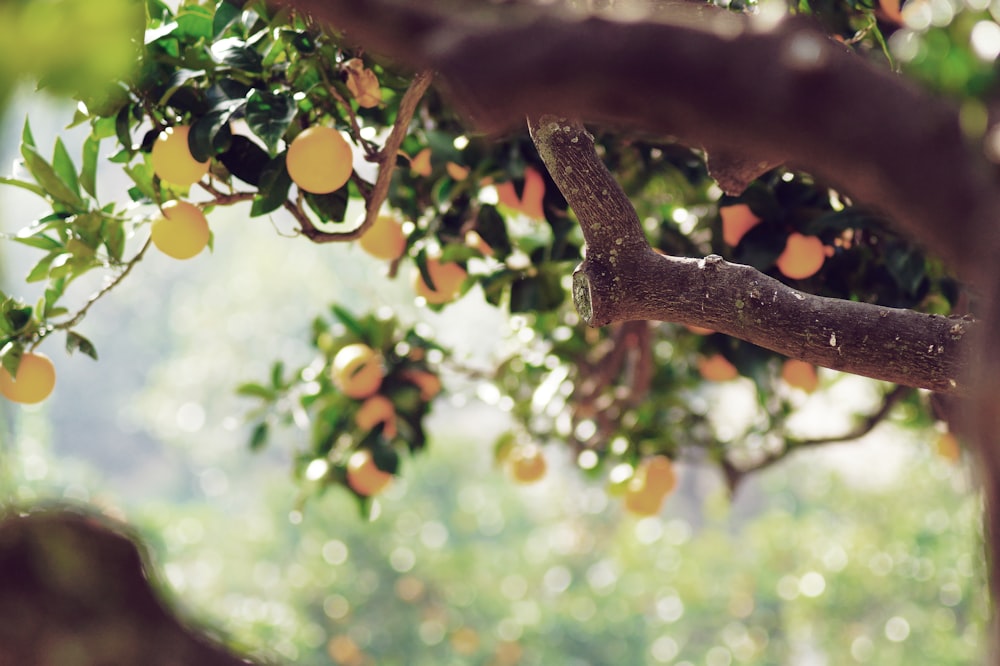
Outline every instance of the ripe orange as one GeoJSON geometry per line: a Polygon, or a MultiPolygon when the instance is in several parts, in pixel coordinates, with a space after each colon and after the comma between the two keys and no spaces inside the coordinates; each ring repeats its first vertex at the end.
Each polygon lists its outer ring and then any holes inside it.
{"type": "Polygon", "coordinates": [[[675,488],[677,483],[676,474],[673,463],[669,458],[663,455],[656,455],[645,459],[639,464],[632,478],[628,483],[625,490],[624,501],[625,508],[631,513],[642,516],[651,516],[659,514],[665,499],[675,488]]]}
{"type": "Polygon", "coordinates": [[[957,438],[952,432],[945,432],[940,435],[936,444],[936,452],[942,457],[952,462],[957,462],[961,456],[961,448],[957,438]]]}
{"type": "Polygon", "coordinates": [[[376,258],[386,260],[393,260],[399,258],[406,249],[406,237],[402,229],[402,225],[393,217],[389,215],[379,215],[371,226],[359,239],[359,244],[367,253],[376,258]]]}
{"type": "Polygon", "coordinates": [[[677,481],[676,474],[672,460],[665,455],[656,455],[642,461],[639,466],[639,473],[643,475],[645,490],[664,495],[668,494],[675,489],[677,481]]]}
{"type": "Polygon", "coordinates": [[[431,152],[430,148],[424,148],[413,157],[410,163],[410,169],[412,174],[417,176],[426,177],[430,176],[432,171],[431,159],[431,152]]]}
{"type": "Polygon", "coordinates": [[[347,183],[353,170],[353,152],[350,144],[337,130],[324,126],[313,126],[298,134],[288,148],[286,159],[288,174],[298,187],[304,191],[316,194],[326,194],[336,191],[347,183]]]}
{"type": "Polygon", "coordinates": [[[190,127],[185,125],[179,125],[167,128],[160,133],[153,145],[151,152],[151,163],[155,174],[163,181],[179,187],[189,187],[200,180],[209,170],[209,161],[202,162],[196,161],[190,151],[188,144],[190,127]]]}
{"type": "Polygon", "coordinates": [[[383,435],[387,438],[393,438],[397,435],[396,418],[396,412],[392,401],[385,396],[376,394],[366,399],[355,414],[355,422],[359,429],[366,432],[371,431],[379,424],[383,424],[383,435]]]}
{"type": "Polygon", "coordinates": [[[739,372],[735,366],[720,354],[714,354],[708,357],[700,356],[697,362],[698,369],[703,378],[710,381],[728,381],[734,379],[739,376],[739,372]]]}
{"type": "Polygon", "coordinates": [[[154,220],[151,227],[151,240],[158,250],[175,259],[188,259],[197,255],[207,246],[210,238],[210,232],[207,220],[203,212],[196,206],[188,202],[176,200],[165,203],[161,208],[162,215],[154,220]]]}
{"type": "Polygon", "coordinates": [[[544,477],[547,469],[546,461],[540,448],[534,445],[521,445],[513,448],[507,458],[513,478],[520,483],[532,483],[544,477]]]}
{"type": "Polygon", "coordinates": [[[403,377],[408,381],[416,385],[420,390],[420,398],[426,402],[434,398],[440,391],[442,386],[440,378],[436,374],[419,370],[409,370],[404,373],[403,377]]]}
{"type": "Polygon", "coordinates": [[[382,99],[382,93],[377,75],[371,70],[365,67],[363,61],[357,58],[353,58],[344,63],[344,68],[347,74],[346,86],[362,108],[371,108],[378,105],[382,99]]]}
{"type": "Polygon", "coordinates": [[[751,210],[747,204],[735,204],[735,205],[720,207],[719,211],[722,221],[723,239],[726,244],[732,247],[737,246],[744,235],[761,221],[751,210]]]}
{"type": "Polygon", "coordinates": [[[359,494],[365,496],[371,496],[379,493],[387,487],[392,480],[393,475],[378,468],[375,463],[369,450],[362,449],[353,453],[348,461],[347,470],[347,479],[349,486],[359,494]]]}
{"type": "Polygon", "coordinates": [[[331,378],[336,387],[347,396],[356,399],[366,398],[374,394],[380,387],[383,376],[382,360],[379,354],[365,344],[359,343],[353,343],[345,346],[338,351],[333,360],[331,371],[331,378]]]}
{"type": "Polygon", "coordinates": [[[781,374],[783,380],[789,385],[803,390],[808,393],[815,391],[818,386],[819,381],[816,369],[812,364],[796,359],[788,359],[783,364],[781,374]]]}
{"type": "Polygon", "coordinates": [[[436,259],[432,258],[427,260],[427,269],[434,284],[434,290],[427,285],[419,271],[414,272],[414,288],[418,296],[422,296],[429,304],[440,304],[452,301],[458,296],[461,286],[467,275],[464,269],[456,263],[441,263],[436,259]]]}
{"type": "Polygon", "coordinates": [[[56,377],[54,365],[46,355],[36,352],[25,352],[22,356],[16,375],[13,379],[6,369],[0,368],[0,394],[13,402],[25,404],[33,404],[41,402],[50,395],[54,388],[56,377]]]}
{"type": "Polygon", "coordinates": [[[791,279],[804,279],[810,277],[820,270],[826,258],[825,248],[821,240],[814,236],[807,236],[794,232],[789,235],[785,249],[776,261],[776,265],[783,275],[791,279]]]}
{"type": "Polygon", "coordinates": [[[654,492],[641,488],[634,490],[630,486],[626,489],[623,501],[624,506],[627,511],[635,515],[642,516],[654,516],[659,514],[662,508],[666,495],[654,492]]]}

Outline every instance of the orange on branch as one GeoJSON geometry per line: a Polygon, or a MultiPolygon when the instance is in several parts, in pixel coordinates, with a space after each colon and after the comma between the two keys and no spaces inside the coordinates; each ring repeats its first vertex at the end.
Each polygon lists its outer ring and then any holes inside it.
{"type": "Polygon", "coordinates": [[[24,404],[33,404],[41,402],[49,396],[53,390],[56,380],[55,364],[44,354],[36,352],[24,352],[14,378],[6,369],[0,367],[0,394],[14,402],[24,404]]]}
{"type": "Polygon", "coordinates": [[[623,504],[626,510],[634,515],[646,517],[658,515],[662,509],[666,495],[651,491],[644,488],[633,489],[630,484],[626,489],[623,499],[623,504]]]}
{"type": "Polygon", "coordinates": [[[180,125],[167,128],[160,133],[153,145],[151,152],[151,165],[156,176],[167,183],[180,187],[189,187],[200,180],[209,170],[209,161],[200,162],[195,159],[191,153],[188,142],[190,127],[185,125],[180,125]]]}
{"type": "Polygon", "coordinates": [[[728,381],[734,379],[740,375],[737,368],[721,354],[714,354],[707,357],[702,356],[698,358],[697,365],[699,372],[704,379],[711,381],[728,381]]]}
{"type": "Polygon", "coordinates": [[[676,472],[672,460],[665,455],[656,455],[642,461],[637,471],[637,477],[640,473],[644,480],[644,486],[647,491],[665,495],[669,494],[675,489],[677,482],[676,472]]]}
{"type": "Polygon", "coordinates": [[[286,165],[288,173],[293,182],[303,191],[315,194],[326,194],[336,191],[345,185],[353,172],[353,152],[350,144],[337,130],[324,126],[313,126],[298,134],[289,146],[286,157],[286,165]]]}
{"type": "Polygon", "coordinates": [[[355,414],[355,422],[359,429],[366,432],[370,431],[380,424],[384,425],[382,432],[386,438],[394,438],[397,433],[395,408],[391,400],[385,396],[376,394],[366,399],[355,414]]]}
{"type": "Polygon", "coordinates": [[[785,249],[776,261],[776,265],[783,275],[791,279],[804,279],[810,277],[819,271],[827,257],[824,245],[818,237],[807,236],[794,232],[788,238],[785,249]]]}
{"type": "Polygon", "coordinates": [[[417,295],[423,297],[429,304],[442,304],[454,300],[459,294],[461,286],[467,275],[466,271],[458,264],[453,262],[441,263],[438,259],[432,258],[427,260],[427,270],[434,285],[433,289],[425,282],[419,270],[414,275],[414,288],[417,295]]]}
{"type": "Polygon", "coordinates": [[[816,368],[812,364],[796,359],[788,359],[783,364],[781,374],[783,380],[789,385],[803,390],[808,393],[814,392],[818,386],[819,382],[818,376],[816,368]]]}
{"type": "Polygon", "coordinates": [[[507,462],[514,480],[520,483],[533,483],[544,477],[547,470],[547,463],[541,450],[538,446],[532,444],[516,446],[512,449],[507,458],[507,462]]]}
{"type": "Polygon", "coordinates": [[[365,252],[376,258],[390,261],[399,258],[406,249],[406,237],[399,221],[390,215],[379,215],[372,225],[359,239],[359,244],[365,252]]]}
{"type": "Polygon", "coordinates": [[[755,215],[747,204],[735,204],[735,205],[720,207],[719,211],[722,221],[723,239],[726,244],[732,247],[737,246],[744,235],[762,221],[755,215]]]}
{"type": "Polygon", "coordinates": [[[347,470],[347,477],[348,485],[357,493],[364,496],[376,495],[385,489],[392,482],[393,475],[378,468],[375,463],[370,451],[366,449],[362,449],[353,453],[348,461],[347,470]]]}
{"type": "Polygon", "coordinates": [[[206,217],[200,208],[188,202],[176,200],[165,203],[161,208],[162,215],[154,220],[151,227],[151,240],[158,250],[171,257],[182,260],[192,258],[201,252],[207,245],[211,235],[206,217]]]}
{"type": "Polygon", "coordinates": [[[334,357],[331,369],[331,379],[337,388],[349,397],[357,399],[367,398],[377,392],[381,384],[384,375],[381,356],[373,349],[362,343],[352,343],[341,348],[334,357]]]}

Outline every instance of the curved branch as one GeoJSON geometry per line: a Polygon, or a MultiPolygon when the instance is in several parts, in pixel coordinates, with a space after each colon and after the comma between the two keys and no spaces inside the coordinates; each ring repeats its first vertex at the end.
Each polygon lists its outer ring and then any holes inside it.
{"type": "Polygon", "coordinates": [[[634,209],[597,154],[591,137],[580,123],[548,116],[529,120],[530,130],[546,167],[580,221],[587,244],[586,258],[574,274],[574,299],[581,316],[591,326],[636,319],[668,321],[716,330],[771,350],[821,366],[914,387],[955,393],[964,387],[964,367],[969,355],[967,337],[977,328],[971,319],[941,316],[802,293],[748,266],[730,263],[713,254],[701,260],[657,255],[649,246],[634,209]]]}

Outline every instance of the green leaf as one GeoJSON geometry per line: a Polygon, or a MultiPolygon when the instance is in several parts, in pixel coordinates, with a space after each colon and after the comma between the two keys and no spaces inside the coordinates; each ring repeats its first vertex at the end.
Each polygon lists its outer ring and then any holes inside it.
{"type": "Polygon", "coordinates": [[[337,304],[332,304],[331,309],[332,313],[348,330],[359,338],[363,339],[367,339],[368,335],[367,329],[359,322],[349,310],[337,304]]]}
{"type": "Polygon", "coordinates": [[[483,205],[478,211],[475,230],[479,235],[494,252],[497,258],[501,260],[510,254],[512,247],[504,219],[493,205],[483,205]]]}
{"type": "Polygon", "coordinates": [[[5,310],[4,314],[4,318],[10,331],[15,334],[21,332],[32,320],[33,309],[28,306],[22,306],[20,307],[12,307],[5,310]]]}
{"type": "Polygon", "coordinates": [[[247,47],[241,38],[228,38],[215,42],[210,48],[212,55],[217,62],[242,71],[259,74],[262,70],[262,57],[255,51],[247,47]]]}
{"type": "Polygon", "coordinates": [[[23,145],[29,146],[33,148],[36,147],[34,139],[30,127],[29,119],[26,117],[24,126],[23,127],[21,141],[23,145]]]}
{"type": "Polygon", "coordinates": [[[284,134],[296,114],[296,105],[290,95],[282,93],[272,93],[254,89],[247,98],[246,113],[246,121],[252,132],[262,140],[272,153],[277,149],[278,142],[284,134]]]}
{"type": "Polygon", "coordinates": [[[70,256],[61,250],[50,253],[38,261],[25,278],[26,283],[32,283],[48,279],[51,266],[56,257],[63,256],[70,256]]]}
{"type": "Polygon", "coordinates": [[[130,105],[126,105],[120,109],[115,119],[115,132],[118,140],[122,147],[131,153],[133,149],[130,131],[131,118],[132,110],[130,105]]]}
{"type": "Polygon", "coordinates": [[[282,206],[285,202],[292,183],[285,164],[285,151],[269,161],[260,174],[259,190],[260,194],[254,199],[251,209],[251,216],[260,216],[271,212],[282,206]]]}
{"type": "Polygon", "coordinates": [[[45,190],[37,184],[6,177],[0,177],[0,184],[12,185],[29,191],[43,198],[47,198],[47,194],[45,190]]]}
{"type": "Polygon", "coordinates": [[[79,351],[95,360],[98,360],[97,350],[92,343],[85,337],[73,331],[67,331],[66,346],[67,352],[71,354],[77,351],[79,351]]]}
{"type": "Polygon", "coordinates": [[[284,387],[284,363],[280,361],[277,361],[272,364],[271,373],[271,384],[274,389],[280,389],[284,387]]]}
{"type": "Polygon", "coordinates": [[[53,167],[38,153],[34,147],[28,144],[22,144],[21,151],[26,167],[34,179],[45,191],[48,196],[73,210],[80,210],[84,208],[83,202],[79,195],[61,178],[53,167]]]}
{"type": "Polygon", "coordinates": [[[239,18],[242,12],[241,8],[234,3],[225,0],[218,4],[213,19],[212,28],[213,38],[218,38],[235,20],[239,18]]]}
{"type": "Polygon", "coordinates": [[[79,181],[84,190],[93,197],[97,197],[96,190],[96,180],[97,162],[99,154],[100,139],[91,134],[84,142],[82,149],[82,164],[79,181]]]}
{"type": "Polygon", "coordinates": [[[201,39],[208,40],[214,37],[213,27],[214,23],[211,9],[195,5],[187,5],[181,9],[176,16],[177,28],[175,36],[193,41],[201,39]]]}
{"type": "Polygon", "coordinates": [[[15,343],[9,343],[2,349],[2,367],[9,373],[11,377],[16,377],[17,372],[24,352],[23,346],[15,343]]]}
{"type": "Polygon", "coordinates": [[[232,134],[229,123],[231,117],[243,104],[243,100],[227,100],[221,109],[214,110],[199,118],[193,124],[188,138],[188,142],[191,153],[195,160],[204,162],[219,152],[228,148],[232,138],[232,134]]]}
{"type": "Polygon", "coordinates": [[[342,222],[345,216],[348,200],[348,187],[343,187],[336,191],[328,194],[321,195],[310,193],[305,193],[304,199],[309,206],[320,218],[324,222],[342,222]]]}
{"type": "Polygon", "coordinates": [[[102,226],[102,236],[110,257],[117,261],[121,261],[124,255],[124,251],[126,242],[126,236],[123,222],[119,220],[105,217],[103,221],[102,226]]]}
{"type": "Polygon", "coordinates": [[[262,173],[270,158],[268,153],[247,137],[240,135],[234,135],[229,147],[218,156],[218,160],[229,170],[232,175],[249,184],[255,186],[259,185],[262,173]]]}
{"type": "Polygon", "coordinates": [[[11,240],[36,248],[49,251],[63,248],[63,243],[43,234],[29,236],[16,236],[11,240]]]}
{"type": "Polygon", "coordinates": [[[273,401],[277,394],[272,390],[258,383],[249,382],[240,385],[236,390],[236,393],[241,396],[258,398],[269,401],[273,401]]]}
{"type": "Polygon", "coordinates": [[[262,421],[254,427],[251,433],[249,444],[249,448],[253,451],[260,450],[266,444],[269,434],[269,427],[267,423],[262,421]]]}
{"type": "Polygon", "coordinates": [[[55,143],[52,161],[52,165],[54,170],[59,177],[75,194],[79,199],[80,195],[80,188],[76,168],[61,138],[57,138],[55,143]]]}

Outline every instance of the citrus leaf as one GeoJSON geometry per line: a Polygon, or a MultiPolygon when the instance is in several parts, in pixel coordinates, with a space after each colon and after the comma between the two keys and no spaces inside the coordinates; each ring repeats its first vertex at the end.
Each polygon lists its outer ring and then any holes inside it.
{"type": "Polygon", "coordinates": [[[269,428],[267,422],[260,422],[253,428],[249,443],[249,448],[253,451],[260,450],[266,444],[269,433],[269,428]]]}
{"type": "Polygon", "coordinates": [[[21,151],[26,167],[34,179],[52,199],[74,210],[79,210],[83,208],[83,201],[59,175],[53,167],[37,152],[35,148],[27,144],[22,144],[21,151]]]}
{"type": "Polygon", "coordinates": [[[67,331],[66,344],[66,351],[71,354],[77,351],[81,352],[95,360],[99,359],[96,349],[90,340],[74,331],[67,331]]]}
{"type": "Polygon", "coordinates": [[[234,135],[228,148],[218,156],[219,161],[228,169],[231,174],[251,185],[259,185],[262,173],[270,158],[266,152],[249,138],[239,135],[234,135]]]}
{"type": "Polygon", "coordinates": [[[282,206],[285,202],[292,183],[285,164],[285,153],[283,152],[265,164],[260,176],[259,189],[260,195],[255,197],[251,209],[251,216],[260,216],[271,212],[282,206]]]}
{"type": "Polygon", "coordinates": [[[53,169],[63,182],[74,192],[77,197],[80,197],[80,188],[76,168],[61,138],[57,138],[55,143],[52,161],[53,169]]]}
{"type": "Polygon", "coordinates": [[[284,134],[296,113],[296,106],[290,95],[279,93],[271,93],[259,90],[253,90],[247,98],[246,113],[246,120],[252,132],[262,140],[272,153],[276,150],[278,142],[284,134]]]}
{"type": "Polygon", "coordinates": [[[0,184],[10,185],[24,189],[33,193],[43,198],[47,197],[47,194],[45,190],[37,184],[6,177],[0,177],[0,184]]]}
{"type": "Polygon", "coordinates": [[[82,165],[79,180],[80,184],[87,193],[96,198],[96,176],[100,139],[91,134],[84,142],[82,149],[82,165]]]}

